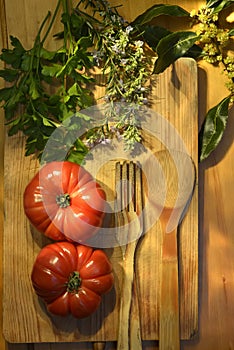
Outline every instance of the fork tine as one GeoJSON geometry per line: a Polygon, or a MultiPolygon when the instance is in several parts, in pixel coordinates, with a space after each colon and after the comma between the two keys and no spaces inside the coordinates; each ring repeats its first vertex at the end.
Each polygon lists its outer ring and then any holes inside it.
{"type": "Polygon", "coordinates": [[[125,160],[120,166],[122,171],[121,172],[121,181],[122,185],[121,192],[121,204],[122,202],[121,210],[123,211],[126,209],[128,209],[129,197],[129,190],[128,173],[128,164],[125,160]]]}
{"type": "Polygon", "coordinates": [[[135,184],[136,182],[135,191],[135,203],[136,205],[135,210],[139,215],[143,209],[144,205],[143,190],[142,191],[143,187],[142,170],[140,166],[138,165],[139,166],[135,166],[135,184]]]}
{"type": "Polygon", "coordinates": [[[134,162],[131,161],[128,166],[129,169],[128,174],[128,181],[129,186],[128,195],[128,201],[129,205],[128,210],[131,211],[135,211],[136,203],[136,196],[135,198],[136,191],[135,166],[134,162]]]}
{"type": "Polygon", "coordinates": [[[141,185],[141,170],[133,161],[129,162],[124,161],[121,165],[120,161],[116,163],[115,175],[116,179],[115,183],[116,189],[120,191],[117,195],[117,207],[118,211],[123,211],[125,208],[129,211],[136,211],[136,206],[137,200],[140,196],[137,197],[137,190],[139,194],[141,191],[140,187],[141,185]],[[136,179],[136,173],[139,176],[136,179]]]}
{"type": "Polygon", "coordinates": [[[116,233],[116,237],[120,247],[121,247],[122,252],[123,256],[124,257],[126,249],[127,239],[127,229],[128,217],[125,209],[127,198],[126,196],[127,192],[126,184],[127,176],[127,166],[126,162],[122,164],[118,161],[115,166],[115,184],[116,190],[115,213],[115,219],[117,232],[116,233]]]}
{"type": "Polygon", "coordinates": [[[116,200],[115,212],[119,214],[116,217],[116,222],[118,223],[118,227],[123,226],[127,223],[129,219],[127,213],[135,212],[139,215],[143,208],[144,203],[143,198],[143,194],[142,187],[143,189],[142,177],[142,170],[140,166],[132,161],[128,162],[126,161],[116,163],[115,172],[116,200]]]}
{"type": "Polygon", "coordinates": [[[122,200],[121,196],[122,190],[121,173],[121,166],[120,162],[117,162],[115,165],[115,183],[116,197],[115,208],[115,212],[122,210],[122,200]]]}

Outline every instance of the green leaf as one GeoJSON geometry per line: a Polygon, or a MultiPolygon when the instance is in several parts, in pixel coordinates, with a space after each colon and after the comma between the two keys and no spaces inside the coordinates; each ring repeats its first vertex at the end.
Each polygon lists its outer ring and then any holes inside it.
{"type": "Polygon", "coordinates": [[[31,58],[30,54],[27,53],[23,55],[22,58],[21,65],[21,69],[26,72],[28,72],[30,70],[31,66],[31,58]]]}
{"type": "Polygon", "coordinates": [[[77,15],[79,14],[73,13],[72,13],[70,18],[71,24],[74,30],[75,29],[80,29],[84,23],[85,21],[85,19],[81,16],[77,15]]]}
{"type": "Polygon", "coordinates": [[[69,95],[65,95],[67,96],[64,96],[63,101],[64,99],[64,103],[66,103],[70,100],[70,96],[69,95]]]}
{"type": "Polygon", "coordinates": [[[76,163],[80,165],[82,164],[84,160],[85,154],[84,154],[81,152],[73,150],[73,151],[70,152],[66,159],[67,160],[71,162],[76,163]]]}
{"type": "Polygon", "coordinates": [[[220,5],[214,8],[214,13],[217,13],[230,6],[234,4],[234,0],[230,0],[230,1],[223,0],[220,4],[220,5]]]}
{"type": "Polygon", "coordinates": [[[78,118],[85,121],[90,121],[91,120],[90,116],[85,114],[78,111],[75,113],[75,118],[78,118]]]}
{"type": "Polygon", "coordinates": [[[87,155],[88,151],[88,149],[84,143],[79,139],[78,138],[74,144],[74,147],[71,148],[67,157],[67,160],[75,163],[80,164],[84,161],[84,157],[87,155]]]}
{"type": "Polygon", "coordinates": [[[1,55],[0,54],[0,59],[6,63],[6,64],[10,65],[14,68],[18,69],[20,67],[21,63],[21,56],[17,56],[14,52],[13,50],[3,49],[1,55]]]}
{"type": "Polygon", "coordinates": [[[209,8],[213,8],[214,7],[221,2],[223,1],[221,0],[206,0],[206,6],[209,8]]]}
{"type": "Polygon", "coordinates": [[[75,83],[69,88],[68,92],[67,90],[69,96],[77,96],[81,93],[79,93],[77,83],[75,83]]]}
{"type": "Polygon", "coordinates": [[[20,40],[17,38],[11,35],[10,38],[12,46],[16,48],[14,49],[16,49],[21,52],[25,52],[25,50],[21,43],[20,44],[20,40]]]}
{"type": "Polygon", "coordinates": [[[8,87],[0,89],[0,101],[7,101],[11,98],[14,93],[14,89],[15,91],[14,87],[8,87]]]}
{"type": "Polygon", "coordinates": [[[5,109],[9,109],[10,107],[11,111],[13,109],[17,110],[16,109],[20,103],[25,103],[24,97],[24,93],[23,93],[22,89],[18,89],[14,86],[12,90],[12,93],[10,97],[5,101],[5,105],[4,107],[5,109]]]}
{"type": "Polygon", "coordinates": [[[71,57],[67,59],[66,63],[62,66],[59,67],[61,68],[57,71],[56,76],[58,78],[62,76],[69,75],[74,68],[75,68],[77,61],[77,57],[73,56],[71,56],[71,57]]]}
{"type": "MultiPolygon", "coordinates": [[[[146,25],[139,28],[137,29],[142,29],[139,31],[143,32],[142,36],[143,36],[145,40],[152,49],[155,50],[160,40],[165,37],[172,33],[171,32],[165,28],[157,26],[150,25],[146,25]]],[[[197,45],[193,45],[186,53],[186,57],[190,57],[195,59],[201,56],[202,50],[202,48],[197,45]]]]}
{"type": "Polygon", "coordinates": [[[7,116],[14,115],[14,112],[17,116],[17,110],[19,106],[24,104],[26,99],[22,91],[18,89],[15,89],[14,93],[12,95],[5,103],[4,107],[5,111],[5,118],[7,118],[7,116]],[[6,112],[10,111],[7,114],[6,112]]]}
{"type": "Polygon", "coordinates": [[[26,51],[25,50],[18,39],[12,36],[10,36],[12,46],[15,48],[11,49],[2,49],[2,54],[1,52],[0,59],[2,60],[6,63],[10,65],[14,68],[18,69],[20,67],[21,63],[21,59],[24,54],[26,51]]]}
{"type": "Polygon", "coordinates": [[[11,136],[15,134],[20,130],[21,130],[21,116],[17,118],[9,123],[6,123],[6,124],[11,126],[9,130],[8,131],[8,135],[11,136]]]}
{"type": "Polygon", "coordinates": [[[143,25],[144,24],[149,22],[154,18],[161,15],[165,15],[176,16],[180,17],[189,16],[189,13],[178,5],[157,4],[148,9],[142,14],[137,17],[131,24],[131,26],[143,25]]]}
{"type": "Polygon", "coordinates": [[[56,126],[57,128],[58,124],[59,123],[56,123],[53,121],[45,117],[42,117],[42,121],[44,126],[52,127],[56,126]]]}
{"type": "Polygon", "coordinates": [[[87,37],[82,37],[78,40],[77,44],[81,47],[85,49],[86,49],[92,46],[92,43],[91,38],[86,36],[87,37]]]}
{"type": "Polygon", "coordinates": [[[63,68],[63,66],[59,64],[53,64],[52,66],[48,66],[44,65],[42,70],[42,74],[46,76],[55,77],[59,71],[63,68]]]}
{"type": "Polygon", "coordinates": [[[56,53],[55,51],[49,51],[42,47],[40,50],[40,57],[48,60],[51,60],[55,57],[56,53]]]}
{"type": "Polygon", "coordinates": [[[229,6],[234,4],[234,0],[207,0],[207,2],[206,4],[208,8],[212,8],[214,9],[213,13],[217,13],[223,10],[223,9],[228,7],[229,6]]]}
{"type": "Polygon", "coordinates": [[[70,15],[66,12],[64,12],[61,17],[61,22],[65,25],[69,24],[70,22],[70,15]]]}
{"type": "Polygon", "coordinates": [[[185,53],[185,55],[183,56],[192,58],[197,59],[200,57],[202,57],[202,51],[203,51],[201,47],[195,44],[185,53]]]}
{"type": "Polygon", "coordinates": [[[16,70],[8,68],[4,68],[6,69],[0,70],[0,77],[2,77],[5,81],[12,82],[16,80],[17,80],[19,72],[16,70]]]}
{"type": "Polygon", "coordinates": [[[232,29],[228,32],[229,36],[233,36],[234,34],[234,28],[232,29]]]}
{"type": "Polygon", "coordinates": [[[80,101],[78,101],[79,106],[82,108],[86,108],[90,107],[93,103],[93,99],[91,94],[87,93],[86,94],[85,92],[80,95],[80,101]]]}
{"type": "Polygon", "coordinates": [[[201,132],[200,137],[202,141],[200,159],[201,161],[207,158],[210,154],[218,145],[223,135],[224,131],[226,127],[228,116],[228,108],[230,100],[230,95],[229,97],[224,98],[221,102],[214,107],[208,111],[201,132]]]}
{"type": "Polygon", "coordinates": [[[139,28],[138,29],[144,34],[142,34],[145,40],[152,49],[155,50],[160,40],[164,37],[170,34],[171,34],[171,32],[165,28],[157,26],[147,25],[139,28]]]}
{"type": "Polygon", "coordinates": [[[26,157],[32,155],[30,154],[34,154],[36,151],[36,140],[34,143],[29,145],[30,144],[26,144],[25,151],[25,155],[26,157]]]}
{"type": "Polygon", "coordinates": [[[85,155],[88,151],[88,147],[83,143],[83,141],[78,138],[75,142],[74,145],[74,146],[76,150],[84,153],[85,155]]]}
{"type": "Polygon", "coordinates": [[[5,120],[11,120],[14,116],[15,112],[15,108],[14,107],[12,108],[5,108],[5,120]]]}
{"type": "Polygon", "coordinates": [[[101,28],[103,25],[103,23],[93,16],[88,14],[87,12],[81,11],[77,6],[75,15],[74,16],[74,12],[71,17],[71,22],[73,26],[73,29],[75,32],[76,35],[78,31],[77,29],[84,31],[84,29],[86,29],[90,28],[93,30],[94,26],[95,27],[101,28]],[[75,23],[76,19],[75,21],[75,17],[76,16],[78,19],[79,20],[75,23]],[[87,27],[84,28],[84,25],[85,26],[87,27]]]}
{"type": "Polygon", "coordinates": [[[183,57],[194,44],[198,38],[194,32],[175,32],[167,36],[160,40],[156,48],[156,51],[158,55],[158,58],[155,63],[154,72],[157,74],[163,72],[167,67],[178,59],[178,58],[183,57]]]}
{"type": "Polygon", "coordinates": [[[29,93],[32,99],[35,100],[40,97],[40,94],[38,90],[37,83],[35,80],[36,79],[31,79],[30,82],[29,89],[29,93]]]}

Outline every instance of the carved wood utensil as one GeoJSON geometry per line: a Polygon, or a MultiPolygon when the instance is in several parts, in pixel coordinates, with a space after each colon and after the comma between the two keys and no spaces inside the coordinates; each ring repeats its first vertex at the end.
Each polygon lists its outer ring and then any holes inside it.
{"type": "Polygon", "coordinates": [[[142,347],[140,331],[140,319],[137,295],[137,283],[134,275],[135,259],[135,254],[138,243],[143,231],[143,225],[141,212],[143,208],[143,202],[142,179],[141,169],[133,162],[116,163],[116,188],[120,183],[120,189],[116,196],[119,197],[119,210],[116,214],[118,223],[117,238],[122,249],[123,255],[123,280],[120,303],[119,320],[119,325],[117,345],[117,350],[142,350],[142,347]],[[136,295],[134,308],[131,309],[133,296],[134,294],[136,295]],[[127,230],[122,229],[127,226],[127,230]],[[127,233],[127,237],[122,235],[127,233]]]}
{"type": "Polygon", "coordinates": [[[155,178],[154,182],[155,188],[151,190],[156,191],[156,200],[154,204],[161,213],[159,218],[162,232],[162,253],[161,276],[160,308],[159,325],[159,350],[176,350],[180,349],[180,335],[179,312],[179,295],[178,272],[178,259],[177,242],[178,226],[185,214],[191,199],[195,182],[195,169],[194,164],[190,156],[185,152],[163,150],[155,153],[160,169],[162,176],[155,174],[155,178]]]}

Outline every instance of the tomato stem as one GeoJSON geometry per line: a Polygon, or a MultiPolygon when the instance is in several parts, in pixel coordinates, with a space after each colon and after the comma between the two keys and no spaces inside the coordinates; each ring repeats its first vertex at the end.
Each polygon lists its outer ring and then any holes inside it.
{"type": "Polygon", "coordinates": [[[70,274],[68,282],[66,283],[67,289],[67,291],[71,293],[73,292],[77,292],[80,286],[82,281],[80,277],[79,272],[75,271],[70,274]]]}
{"type": "Polygon", "coordinates": [[[70,206],[70,201],[71,203],[70,196],[69,194],[59,194],[61,195],[57,195],[56,198],[56,202],[59,206],[61,208],[65,208],[69,206],[70,206]]]}

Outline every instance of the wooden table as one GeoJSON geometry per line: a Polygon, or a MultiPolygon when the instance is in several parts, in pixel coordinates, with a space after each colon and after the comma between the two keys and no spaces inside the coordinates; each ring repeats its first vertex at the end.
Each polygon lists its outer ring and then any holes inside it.
{"type": "MultiPolygon", "coordinates": [[[[232,209],[234,190],[233,182],[234,174],[234,147],[233,143],[234,127],[234,111],[232,110],[224,138],[216,151],[204,162],[199,166],[199,205],[200,237],[199,248],[200,252],[199,289],[200,296],[199,303],[199,334],[194,340],[182,342],[182,349],[209,350],[229,350],[234,348],[234,334],[233,330],[234,308],[233,302],[234,298],[234,238],[233,234],[234,224],[232,209]]],[[[20,1],[16,12],[15,9],[15,0],[5,0],[6,10],[6,22],[4,15],[4,0],[0,0],[0,13],[2,34],[1,39],[1,47],[7,45],[5,28],[11,34],[24,38],[25,46],[29,45],[35,36],[37,27],[34,23],[39,23],[48,9],[48,1],[42,0],[35,2],[30,0],[20,1]]],[[[220,70],[203,63],[199,68],[199,113],[201,122],[206,111],[227,95],[224,85],[224,77],[220,75],[220,70]]],[[[21,350],[59,350],[64,348],[64,344],[7,344],[1,335],[0,342],[1,349],[21,350]]],[[[129,19],[133,19],[147,7],[160,2],[151,0],[140,2],[136,7],[136,0],[126,0],[122,12],[129,19]]],[[[3,146],[4,142],[3,119],[3,114],[1,109],[0,164],[0,200],[0,215],[1,233],[3,229],[3,146]]],[[[205,1],[181,0],[176,3],[189,11],[194,8],[198,8],[205,1]]],[[[66,344],[67,350],[79,349],[83,350],[92,348],[92,344],[82,343],[66,344]]],[[[154,342],[144,342],[143,349],[155,349],[158,345],[154,342]]],[[[183,27],[183,22],[177,19],[172,21],[172,27],[183,27]]],[[[109,343],[105,349],[115,349],[115,344],[109,343]]],[[[53,0],[49,5],[52,9],[57,1],[53,0]]],[[[175,3],[171,1],[162,1],[166,3],[175,3]]],[[[110,3],[120,3],[115,0],[110,3]]]]}

